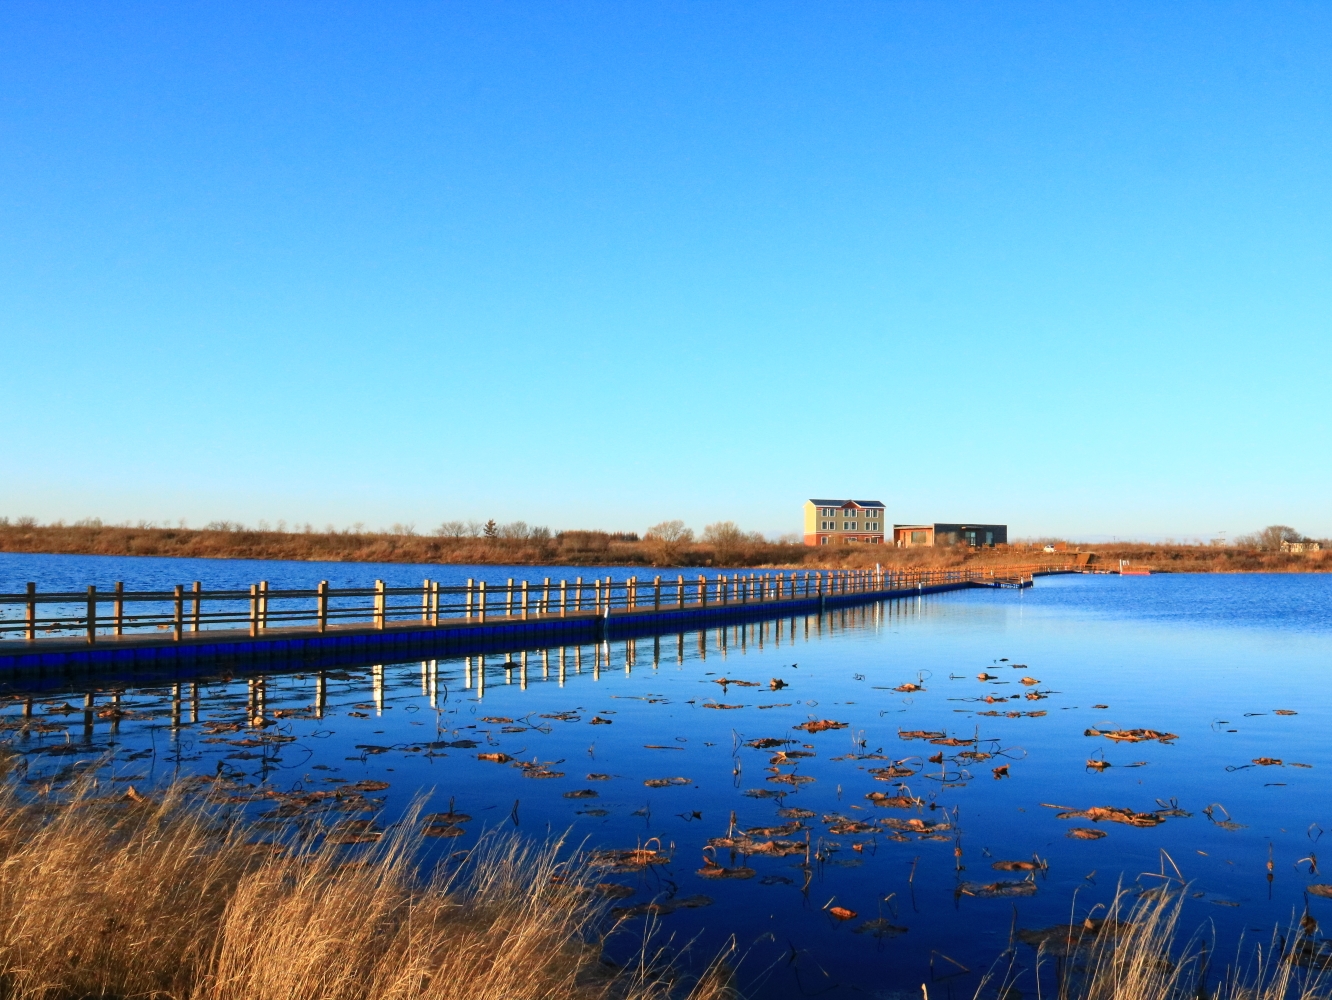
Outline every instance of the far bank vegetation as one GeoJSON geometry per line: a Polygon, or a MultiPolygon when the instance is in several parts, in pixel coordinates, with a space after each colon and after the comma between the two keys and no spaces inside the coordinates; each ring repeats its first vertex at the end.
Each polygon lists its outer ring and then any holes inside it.
{"type": "Polygon", "coordinates": [[[728,521],[712,523],[697,534],[680,520],[663,521],[640,534],[585,530],[556,531],[520,522],[446,522],[427,534],[408,524],[376,531],[358,525],[346,530],[297,526],[216,522],[201,528],[147,524],[109,525],[93,520],[69,524],[41,524],[30,518],[0,518],[0,552],[380,563],[679,567],[763,567],[792,569],[867,568],[879,564],[888,569],[977,568],[1066,564],[1082,556],[1094,568],[1117,568],[1120,561],[1162,572],[1287,572],[1332,571],[1332,545],[1313,550],[1312,540],[1287,526],[1274,525],[1226,544],[1200,542],[1086,544],[1046,538],[987,549],[953,547],[900,549],[876,545],[804,546],[797,535],[773,540],[728,521]]]}

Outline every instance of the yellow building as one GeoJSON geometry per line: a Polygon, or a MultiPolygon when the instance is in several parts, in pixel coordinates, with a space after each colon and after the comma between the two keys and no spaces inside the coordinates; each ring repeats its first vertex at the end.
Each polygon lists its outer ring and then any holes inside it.
{"type": "Polygon", "coordinates": [[[845,543],[883,544],[885,537],[884,506],[880,501],[811,499],[804,504],[804,543],[810,546],[845,543]]]}

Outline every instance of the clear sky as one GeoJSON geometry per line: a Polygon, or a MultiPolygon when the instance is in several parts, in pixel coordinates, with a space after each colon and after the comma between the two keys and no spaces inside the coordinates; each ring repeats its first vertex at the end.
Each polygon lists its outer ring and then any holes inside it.
{"type": "Polygon", "coordinates": [[[1324,3],[442,3],[7,3],[0,13],[0,391],[6,417],[0,460],[0,515],[66,518],[434,525],[457,517],[637,531],[667,517],[792,532],[807,496],[883,499],[890,520],[1006,521],[1015,535],[1209,536],[1283,522],[1315,535],[1332,535],[1332,465],[1328,463],[1332,282],[1332,7],[1324,3]]]}

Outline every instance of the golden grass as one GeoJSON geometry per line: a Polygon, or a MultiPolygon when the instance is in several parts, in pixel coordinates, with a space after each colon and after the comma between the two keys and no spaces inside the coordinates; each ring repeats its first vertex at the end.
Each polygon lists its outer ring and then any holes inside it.
{"type": "Polygon", "coordinates": [[[514,839],[486,838],[452,874],[420,875],[416,861],[420,843],[415,813],[376,843],[348,850],[316,837],[280,847],[260,839],[254,826],[192,796],[177,785],[158,800],[97,797],[88,791],[64,799],[23,804],[9,787],[0,794],[0,996],[17,1000],[63,1000],[87,997],[147,997],[207,1000],[555,1000],[664,1000],[668,997],[717,1000],[732,996],[726,967],[718,962],[696,983],[684,984],[645,942],[637,961],[622,969],[605,962],[598,936],[603,910],[588,868],[560,861],[560,844],[536,848],[514,839]]]}
{"type": "MultiPolygon", "coordinates": [[[[1086,919],[1083,923],[1019,932],[1019,938],[1037,949],[1040,964],[1055,962],[1057,1000],[1328,1000],[1329,985],[1325,970],[1332,961],[1332,946],[1316,938],[1316,924],[1257,946],[1248,960],[1237,952],[1237,963],[1224,967],[1211,952],[1207,938],[1196,934],[1180,947],[1179,924],[1185,893],[1177,887],[1174,891],[1156,891],[1136,898],[1121,892],[1102,917],[1086,919]]],[[[1004,977],[997,992],[1003,997],[1021,984],[1004,977]]],[[[993,989],[993,981],[985,982],[976,996],[993,989]]]]}

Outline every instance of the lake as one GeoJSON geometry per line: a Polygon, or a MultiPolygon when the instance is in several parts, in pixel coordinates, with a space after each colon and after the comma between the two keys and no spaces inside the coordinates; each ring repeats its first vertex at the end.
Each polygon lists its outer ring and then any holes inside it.
{"type": "MultiPolygon", "coordinates": [[[[751,997],[897,995],[931,982],[931,996],[967,995],[1009,945],[1010,933],[1083,918],[1125,885],[1149,889],[1176,878],[1188,883],[1184,928],[1214,925],[1222,954],[1232,954],[1241,932],[1260,940],[1305,911],[1332,920],[1332,900],[1309,896],[1328,813],[1327,699],[1317,693],[1332,661],[1332,576],[1311,575],[1041,577],[1030,591],[970,590],[686,635],[487,658],[470,658],[228,678],[123,691],[118,710],[85,723],[81,690],[41,699],[31,710],[47,732],[24,731],[19,698],[0,717],[22,759],[16,774],[32,784],[69,776],[77,762],[112,754],[107,778],[140,789],[188,774],[219,775],[243,796],[272,821],[313,808],[308,792],[344,788],[341,816],[391,822],[420,794],[432,795],[425,811],[467,813],[469,821],[435,821],[432,857],[464,849],[486,829],[512,830],[602,851],[660,850],[663,861],[632,871],[607,862],[604,881],[624,887],[613,904],[633,913],[656,901],[661,935],[691,947],[681,961],[703,963],[734,934],[751,997]],[[996,869],[1005,862],[1035,862],[1036,871],[996,869]]],[[[0,586],[12,590],[30,578],[49,590],[122,579],[136,587],[203,579],[210,588],[268,579],[278,586],[398,581],[642,575],[642,569],[375,566],[0,556],[0,586]]],[[[645,918],[630,916],[609,949],[629,954],[645,918]]],[[[1030,969],[1036,954],[1018,943],[1016,961],[1030,969]]],[[[110,708],[111,692],[97,693],[96,712],[110,708]]]]}

